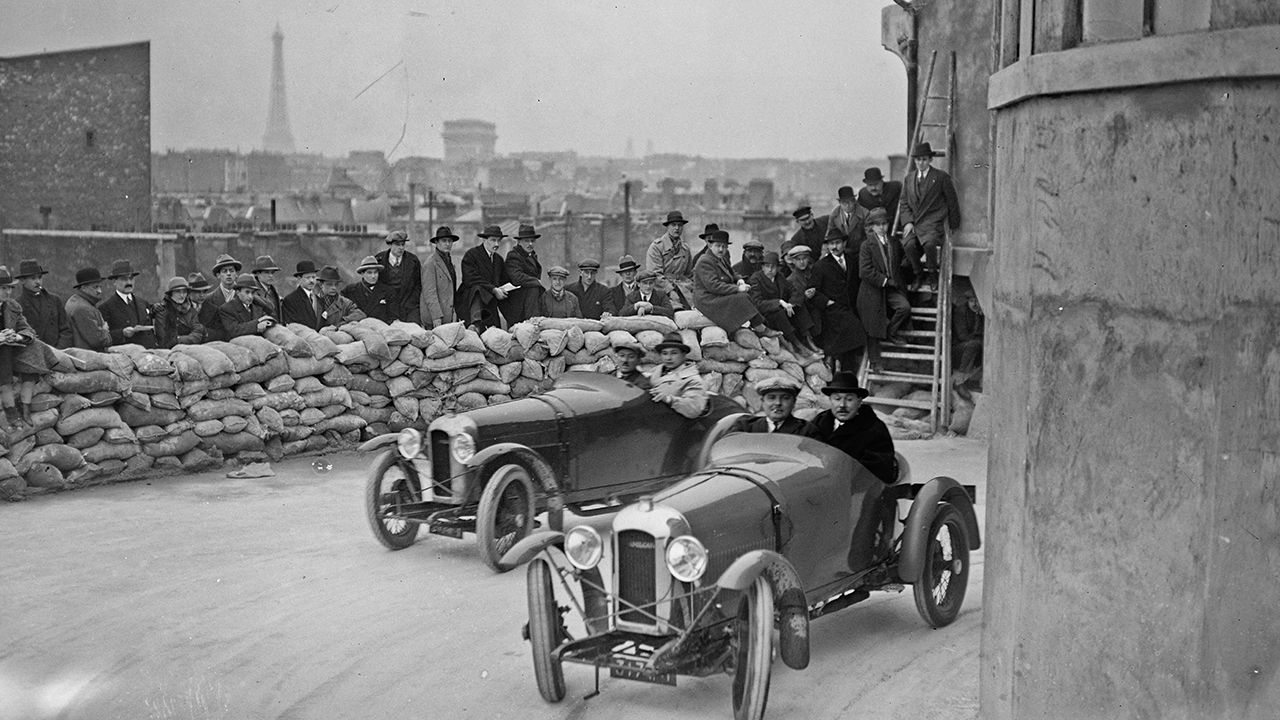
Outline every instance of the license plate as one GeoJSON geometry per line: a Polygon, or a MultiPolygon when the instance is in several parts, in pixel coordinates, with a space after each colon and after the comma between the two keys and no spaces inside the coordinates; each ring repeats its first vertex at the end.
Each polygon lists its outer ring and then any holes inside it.
{"type": "Polygon", "coordinates": [[[440,524],[428,523],[428,529],[429,533],[459,539],[463,538],[463,530],[455,526],[444,524],[440,524]]]}
{"type": "Polygon", "coordinates": [[[649,683],[673,686],[677,685],[675,673],[657,673],[645,670],[643,664],[634,661],[620,660],[615,659],[614,663],[621,662],[622,666],[615,665],[610,667],[610,677],[619,678],[649,683]]]}

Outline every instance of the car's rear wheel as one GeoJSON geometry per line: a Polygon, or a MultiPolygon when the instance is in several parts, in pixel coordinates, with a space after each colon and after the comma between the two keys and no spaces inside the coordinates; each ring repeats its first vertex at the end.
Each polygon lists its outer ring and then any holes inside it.
{"type": "Polygon", "coordinates": [[[912,587],[918,611],[926,622],[934,628],[940,628],[953,622],[959,613],[965,594],[969,572],[969,549],[961,514],[952,504],[939,503],[938,509],[930,525],[928,544],[924,547],[924,556],[919,564],[921,575],[912,587]]]}
{"type": "Polygon", "coordinates": [[[758,576],[741,603],[736,627],[735,670],[732,687],[732,697],[735,720],[758,720],[764,716],[770,683],[773,648],[774,608],[772,589],[767,579],[758,576]]]}
{"type": "Polygon", "coordinates": [[[536,498],[533,482],[527,469],[517,464],[509,464],[501,467],[488,478],[480,498],[476,521],[477,540],[483,562],[495,572],[505,572],[498,562],[508,550],[532,531],[536,512],[536,498]]]}
{"type": "Polygon", "coordinates": [[[551,569],[545,560],[538,558],[529,563],[527,573],[528,633],[531,646],[535,677],[540,694],[547,702],[556,703],[565,698],[566,690],[561,662],[551,654],[562,643],[566,636],[552,586],[551,569]]]}
{"type": "Polygon", "coordinates": [[[380,456],[371,473],[366,490],[366,515],[375,536],[383,545],[392,550],[404,549],[415,542],[419,529],[419,524],[404,519],[396,515],[396,505],[417,502],[409,472],[401,465],[397,450],[393,447],[380,456]]]}

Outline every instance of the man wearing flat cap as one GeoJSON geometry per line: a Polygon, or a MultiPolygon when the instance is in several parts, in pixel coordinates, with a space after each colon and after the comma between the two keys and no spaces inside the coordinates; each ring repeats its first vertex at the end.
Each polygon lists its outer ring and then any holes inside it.
{"type": "Polygon", "coordinates": [[[241,263],[228,254],[222,254],[217,257],[211,271],[218,283],[218,287],[208,294],[201,305],[198,318],[200,323],[205,329],[205,341],[227,340],[225,331],[222,327],[218,310],[220,306],[236,298],[235,283],[242,267],[241,263]]]}
{"type": "Polygon", "coordinates": [[[499,306],[508,296],[508,291],[515,288],[507,279],[504,259],[497,251],[501,241],[506,235],[498,225],[490,225],[477,235],[482,242],[466,251],[461,262],[461,281],[456,305],[460,319],[481,333],[490,327],[501,327],[502,319],[499,306]]]}
{"type": "Polygon", "coordinates": [[[901,220],[903,227],[904,251],[913,271],[917,284],[923,281],[926,292],[936,292],[938,265],[938,247],[944,242],[944,223],[952,229],[959,228],[961,219],[957,193],[948,173],[931,166],[935,154],[928,142],[918,143],[912,153],[913,169],[906,179],[901,207],[901,220]]]}
{"type": "Polygon", "coordinates": [[[585,259],[578,263],[579,280],[567,286],[567,290],[575,295],[578,299],[580,310],[584,318],[599,320],[605,310],[605,304],[610,290],[596,279],[601,266],[600,261],[593,259],[585,259]]]}
{"type": "Polygon", "coordinates": [[[103,278],[97,268],[85,268],[77,271],[75,277],[75,292],[68,298],[65,308],[72,331],[72,347],[104,352],[111,344],[111,338],[107,324],[97,306],[103,294],[103,278]]]}
{"type": "Polygon", "coordinates": [[[670,211],[663,222],[666,232],[651,243],[646,254],[645,267],[659,275],[656,286],[658,291],[668,295],[674,308],[679,309],[688,309],[692,308],[693,284],[693,261],[689,248],[683,241],[683,227],[687,222],[679,211],[670,211]]]}
{"type": "Polygon", "coordinates": [[[655,285],[658,276],[648,269],[639,271],[636,277],[636,290],[627,296],[625,304],[620,315],[629,316],[659,315],[670,318],[674,318],[674,311],[667,296],[655,291],[655,285]]]}
{"type": "Polygon", "coordinates": [[[569,271],[562,266],[554,266],[547,271],[550,287],[541,297],[539,315],[549,318],[581,318],[582,314],[578,302],[577,296],[567,290],[566,285],[569,271]]]}
{"type": "Polygon", "coordinates": [[[409,235],[403,230],[395,230],[388,233],[386,237],[387,248],[375,255],[380,265],[379,283],[388,287],[390,300],[389,307],[392,319],[421,325],[420,297],[422,288],[421,263],[414,253],[405,251],[409,235]]]}
{"type": "Polygon", "coordinates": [[[63,349],[72,347],[73,339],[70,323],[65,310],[65,301],[43,288],[43,276],[48,273],[35,259],[20,260],[17,272],[14,276],[21,288],[14,298],[21,305],[24,315],[39,339],[52,347],[63,349]]]}
{"type": "Polygon", "coordinates": [[[755,238],[750,238],[743,242],[742,260],[732,265],[732,270],[737,278],[749,282],[751,277],[760,269],[763,263],[764,245],[761,241],[755,238]]]}
{"type": "Polygon", "coordinates": [[[98,304],[98,309],[108,326],[112,345],[137,344],[147,348],[156,348],[156,341],[153,322],[150,317],[148,305],[134,295],[134,280],[141,273],[134,271],[129,260],[116,260],[112,265],[108,279],[114,282],[114,291],[98,304]]]}
{"type": "Polygon", "coordinates": [[[452,247],[459,238],[448,226],[440,226],[430,240],[434,248],[423,263],[422,268],[421,316],[423,326],[429,328],[455,322],[455,298],[458,286],[457,271],[452,258],[452,247]]]}
{"type": "Polygon", "coordinates": [[[745,428],[747,432],[762,433],[775,433],[811,436],[813,429],[810,423],[792,415],[801,387],[797,381],[789,377],[770,377],[757,382],[754,387],[756,394],[760,397],[762,414],[753,417],[746,422],[745,428]]]}
{"type": "Polygon", "coordinates": [[[613,271],[619,275],[619,282],[610,289],[603,304],[603,310],[602,317],[621,314],[627,303],[627,298],[637,290],[638,284],[636,279],[639,266],[631,255],[623,255],[619,260],[618,266],[613,271]]]}
{"type": "Polygon", "coordinates": [[[281,301],[283,323],[297,323],[318,331],[323,325],[321,316],[323,312],[322,303],[316,286],[318,273],[315,263],[310,260],[301,260],[296,265],[294,277],[299,285],[281,301]]]}
{"type": "Polygon", "coordinates": [[[785,261],[791,267],[791,274],[786,278],[791,294],[788,300],[797,311],[791,317],[791,322],[806,345],[815,348],[819,347],[821,334],[821,310],[813,302],[818,290],[813,286],[812,255],[807,245],[800,244],[787,251],[785,261]]]}
{"type": "Polygon", "coordinates": [[[517,287],[510,292],[503,308],[503,314],[510,326],[540,314],[542,305],[541,300],[545,289],[541,283],[542,267],[536,251],[536,241],[540,236],[531,225],[522,224],[513,238],[515,244],[508,253],[505,259],[505,272],[508,281],[517,287]]]}
{"type": "Polygon", "coordinates": [[[843,451],[861,464],[874,475],[887,484],[896,483],[898,470],[893,441],[886,425],[864,401],[870,393],[859,385],[856,373],[843,371],[835,374],[831,382],[821,390],[831,398],[832,408],[821,412],[814,419],[812,436],[843,451]]]}
{"type": "Polygon", "coordinates": [[[806,205],[798,208],[791,214],[799,226],[787,242],[783,243],[780,252],[784,255],[793,247],[801,245],[809,248],[814,258],[821,255],[823,242],[828,228],[828,215],[815,217],[810,206],[806,205]]]}

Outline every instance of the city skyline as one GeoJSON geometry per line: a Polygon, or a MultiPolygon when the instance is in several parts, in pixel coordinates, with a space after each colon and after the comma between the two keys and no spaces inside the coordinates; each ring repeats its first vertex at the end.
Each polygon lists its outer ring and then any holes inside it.
{"type": "Polygon", "coordinates": [[[224,148],[245,151],[261,147],[270,89],[272,32],[278,21],[283,32],[288,110],[298,151],[340,156],[352,150],[382,150],[390,158],[443,155],[440,133],[444,120],[475,117],[498,124],[498,153],[574,150],[582,155],[624,157],[628,140],[654,152],[730,158],[776,157],[800,160],[884,156],[905,151],[905,73],[899,59],[879,46],[880,3],[815,3],[802,17],[762,1],[590,5],[563,1],[502,3],[503,19],[495,28],[492,3],[438,2],[266,2],[254,5],[140,2],[101,7],[87,0],[17,1],[6,12],[13,20],[0,29],[0,57],[145,41],[151,42],[152,147],[157,153],[167,149],[224,148]]]}

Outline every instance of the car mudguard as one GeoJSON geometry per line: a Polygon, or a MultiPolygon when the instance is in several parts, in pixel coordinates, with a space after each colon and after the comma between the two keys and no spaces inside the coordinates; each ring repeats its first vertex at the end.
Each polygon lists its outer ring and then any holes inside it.
{"type": "Polygon", "coordinates": [[[378,450],[387,445],[394,445],[399,437],[399,433],[384,433],[368,440],[359,446],[358,452],[369,452],[378,450]]]}
{"type": "Polygon", "coordinates": [[[564,533],[557,531],[539,531],[531,534],[518,542],[504,554],[498,563],[503,573],[528,562],[548,547],[562,545],[564,533]]]}
{"type": "Polygon", "coordinates": [[[742,429],[751,415],[747,413],[731,413],[719,419],[706,434],[692,469],[699,470],[706,468],[710,460],[712,446],[720,439],[731,432],[742,429]]]}
{"type": "Polygon", "coordinates": [[[737,559],[721,574],[716,583],[719,588],[727,590],[743,591],[752,585],[757,577],[764,574],[769,578],[779,616],[779,653],[786,665],[797,670],[806,668],[809,662],[809,615],[802,584],[796,571],[789,561],[778,553],[766,550],[756,550],[747,553],[737,559]]]}
{"type": "Polygon", "coordinates": [[[539,453],[524,445],[517,443],[498,443],[480,451],[467,461],[466,466],[476,469],[482,468],[497,458],[506,455],[514,456],[527,466],[533,473],[536,481],[545,494],[547,510],[554,515],[563,510],[564,505],[562,492],[554,470],[551,466],[539,453]]]}
{"type": "Polygon", "coordinates": [[[977,518],[968,494],[957,480],[945,476],[938,476],[926,483],[916,496],[907,517],[898,566],[898,575],[903,582],[914,583],[919,579],[921,570],[920,561],[923,557],[923,551],[929,540],[927,536],[939,502],[948,502],[957,508],[961,515],[970,549],[975,550],[980,547],[980,538],[977,518]]]}

